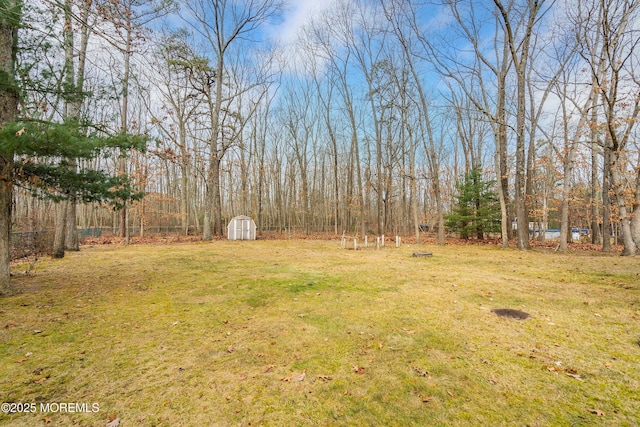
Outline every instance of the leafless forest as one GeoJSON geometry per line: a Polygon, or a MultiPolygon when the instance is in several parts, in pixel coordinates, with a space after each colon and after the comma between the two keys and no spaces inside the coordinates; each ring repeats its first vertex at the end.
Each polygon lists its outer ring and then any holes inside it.
{"type": "Polygon", "coordinates": [[[70,106],[59,94],[66,83],[78,89],[77,115],[111,133],[122,131],[148,135],[147,150],[123,156],[118,152],[76,165],[129,174],[136,188],[147,195],[121,209],[97,203],[61,202],[35,197],[25,188],[14,192],[13,231],[53,230],[65,217],[70,229],[102,227],[125,237],[165,230],[202,236],[204,240],[223,234],[228,220],[238,214],[253,216],[260,231],[362,235],[399,234],[419,237],[419,224],[427,224],[443,242],[445,217],[453,209],[458,181],[471,170],[478,170],[492,186],[499,201],[503,244],[512,236],[521,250],[530,247],[529,227],[512,227],[517,220],[540,230],[561,229],[560,250],[566,249],[567,236],[574,226],[590,230],[589,239],[608,250],[614,234],[629,256],[640,250],[640,155],[636,122],[640,111],[640,2],[629,0],[502,0],[484,1],[338,0],[324,5],[292,31],[285,18],[296,6],[274,0],[185,0],[179,3],[135,0],[25,1],[17,57],[18,77],[29,84],[19,102],[21,116],[46,120],[61,120],[70,106]]]}

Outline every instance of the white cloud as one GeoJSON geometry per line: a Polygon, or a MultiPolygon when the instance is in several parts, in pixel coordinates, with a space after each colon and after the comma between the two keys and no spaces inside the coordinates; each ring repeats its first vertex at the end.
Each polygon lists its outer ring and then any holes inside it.
{"type": "Polygon", "coordinates": [[[281,21],[275,25],[271,25],[266,31],[267,36],[273,41],[278,48],[282,60],[281,65],[285,71],[296,73],[304,73],[308,72],[309,58],[301,48],[300,41],[300,37],[305,26],[308,26],[312,21],[316,20],[336,3],[336,0],[289,0],[281,21]]]}
{"type": "Polygon", "coordinates": [[[284,14],[283,21],[276,26],[272,26],[270,32],[272,38],[282,44],[291,44],[295,42],[299,32],[306,23],[326,10],[335,2],[332,0],[290,0],[288,4],[289,6],[284,14]]]}

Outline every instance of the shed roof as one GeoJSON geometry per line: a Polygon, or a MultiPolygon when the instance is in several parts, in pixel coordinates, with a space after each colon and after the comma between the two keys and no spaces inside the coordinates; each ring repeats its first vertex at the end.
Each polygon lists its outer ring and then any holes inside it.
{"type": "Polygon", "coordinates": [[[235,219],[251,220],[252,218],[248,216],[244,215],[240,215],[233,217],[232,220],[235,219]]]}

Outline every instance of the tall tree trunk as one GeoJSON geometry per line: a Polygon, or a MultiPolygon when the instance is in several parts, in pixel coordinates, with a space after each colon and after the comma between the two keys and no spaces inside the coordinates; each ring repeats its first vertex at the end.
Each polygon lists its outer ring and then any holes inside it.
{"type": "MultiPolygon", "coordinates": [[[[128,132],[128,112],[129,92],[130,68],[130,63],[133,39],[133,32],[131,16],[131,10],[126,15],[125,32],[126,30],[126,40],[124,54],[124,71],[122,83],[123,85],[122,91],[121,122],[121,131],[123,134],[128,132]]],[[[123,201],[123,205],[119,215],[119,236],[125,238],[125,243],[129,244],[128,221],[128,214],[127,216],[128,205],[126,201],[123,201]]],[[[127,174],[127,166],[125,154],[121,153],[118,163],[119,173],[122,175],[127,174]]]]}
{"type": "Polygon", "coordinates": [[[68,201],[67,213],[65,229],[65,249],[71,251],[79,251],[79,244],[77,224],[77,203],[75,195],[71,194],[68,201]]]}
{"type": "MultiPolygon", "coordinates": [[[[89,17],[92,5],[89,1],[83,2],[80,9],[80,44],[77,54],[77,73],[74,66],[75,49],[72,10],[72,0],[65,0],[64,6],[65,22],[64,34],[65,52],[65,76],[67,89],[69,93],[66,102],[66,115],[68,120],[79,121],[84,97],[83,93],[85,76],[86,61],[90,31],[89,17]]],[[[69,204],[67,210],[65,245],[65,250],[78,251],[79,247],[77,224],[76,194],[72,192],[69,197],[69,204]]],[[[70,159],[72,169],[77,166],[75,159],[70,159]]]]}
{"type": "Polygon", "coordinates": [[[635,197],[634,205],[631,214],[631,230],[632,238],[635,244],[637,249],[640,250],[640,167],[637,170],[636,182],[635,197]]]}
{"type": "Polygon", "coordinates": [[[54,235],[53,250],[53,258],[63,258],[65,254],[65,248],[64,248],[66,233],[66,225],[68,202],[66,199],[56,204],[55,229],[54,235]]]}
{"type": "Polygon", "coordinates": [[[603,218],[602,229],[603,241],[602,248],[603,252],[610,252],[612,248],[611,247],[611,205],[610,192],[611,188],[610,183],[611,182],[610,163],[611,151],[609,147],[608,137],[607,137],[604,151],[603,172],[602,194],[603,208],[603,218]]]}
{"type": "MultiPolygon", "coordinates": [[[[18,109],[18,91],[15,85],[14,76],[14,69],[17,38],[17,32],[21,15],[18,0],[8,0],[2,3],[7,7],[0,17],[0,79],[2,79],[0,86],[0,128],[16,120],[18,109]]],[[[11,236],[12,207],[13,193],[14,153],[10,149],[0,150],[0,295],[8,295],[14,292],[10,282],[11,236]]]]}
{"type": "Polygon", "coordinates": [[[632,256],[637,254],[638,250],[632,234],[631,222],[632,216],[627,207],[627,201],[625,195],[625,193],[621,187],[623,182],[623,178],[620,171],[623,169],[622,163],[621,154],[615,151],[611,153],[611,171],[612,185],[620,219],[620,227],[624,246],[622,255],[627,256],[632,256]]]}
{"type": "MultiPolygon", "coordinates": [[[[502,184],[502,180],[500,175],[501,167],[500,165],[501,161],[500,150],[496,149],[494,155],[494,160],[496,172],[498,176],[498,181],[496,185],[498,192],[498,199],[500,204],[501,216],[501,239],[503,248],[509,248],[509,229],[511,228],[508,219],[508,215],[505,196],[504,192],[504,188],[502,184]]],[[[499,138],[496,138],[496,142],[497,142],[499,138]]]]}
{"type": "Polygon", "coordinates": [[[528,66],[530,58],[530,44],[534,26],[537,20],[538,15],[545,0],[534,0],[528,2],[527,9],[526,23],[521,40],[517,41],[511,25],[511,17],[500,0],[493,0],[499,11],[516,73],[517,91],[516,138],[516,169],[515,196],[516,214],[518,222],[517,234],[518,240],[518,249],[525,250],[530,248],[529,237],[528,214],[526,194],[526,156],[525,123],[527,110],[526,105],[526,79],[528,66]]]}
{"type": "Polygon", "coordinates": [[[602,240],[602,234],[599,226],[598,215],[599,217],[598,208],[597,192],[598,182],[598,157],[597,148],[599,145],[597,141],[598,135],[595,124],[597,123],[597,112],[594,107],[592,114],[591,123],[591,174],[591,186],[590,190],[591,194],[590,200],[591,220],[591,240],[592,244],[599,244],[602,240]]]}
{"type": "Polygon", "coordinates": [[[517,241],[518,249],[525,250],[530,248],[529,241],[529,227],[527,203],[526,192],[526,170],[525,141],[525,90],[524,73],[520,70],[518,71],[517,96],[517,103],[516,146],[516,159],[515,202],[518,225],[517,230],[517,241]]]}

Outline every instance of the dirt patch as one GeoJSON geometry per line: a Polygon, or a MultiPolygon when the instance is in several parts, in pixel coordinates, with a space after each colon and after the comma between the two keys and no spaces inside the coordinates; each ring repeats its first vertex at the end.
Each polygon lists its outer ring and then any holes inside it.
{"type": "Polygon", "coordinates": [[[504,317],[516,319],[521,320],[527,319],[531,315],[527,313],[519,310],[504,308],[500,309],[495,309],[491,311],[500,317],[504,317]]]}

